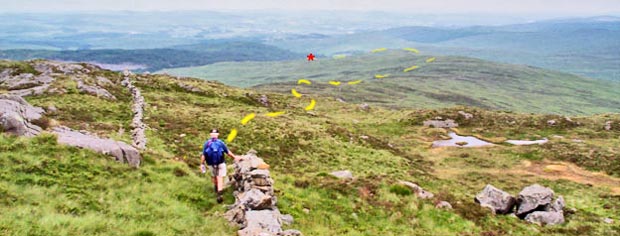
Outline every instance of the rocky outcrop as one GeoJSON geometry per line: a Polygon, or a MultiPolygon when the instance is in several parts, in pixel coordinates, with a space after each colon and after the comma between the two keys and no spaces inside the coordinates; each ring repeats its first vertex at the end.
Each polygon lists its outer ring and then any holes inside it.
{"type": "Polygon", "coordinates": [[[553,190],[536,184],[523,188],[516,199],[509,194],[490,185],[486,186],[481,193],[476,196],[475,201],[483,207],[491,208],[495,213],[502,214],[507,214],[512,212],[515,205],[516,205],[515,215],[520,218],[532,223],[543,225],[551,225],[564,223],[564,214],[563,210],[565,206],[565,201],[561,195],[554,201],[554,195],[553,190]]]}
{"type": "Polygon", "coordinates": [[[270,175],[267,164],[260,158],[256,156],[256,152],[252,150],[245,155],[241,157],[241,161],[234,164],[234,173],[231,177],[231,182],[234,189],[235,202],[228,210],[225,215],[230,222],[235,224],[242,228],[238,232],[238,236],[257,236],[294,235],[302,235],[298,230],[282,230],[282,225],[292,223],[293,219],[291,215],[282,215],[276,205],[277,199],[274,193],[273,186],[274,182],[270,175]]]}
{"type": "Polygon", "coordinates": [[[25,136],[29,137],[38,135],[41,131],[41,127],[35,125],[30,122],[41,118],[44,112],[43,108],[33,107],[22,98],[14,95],[0,95],[0,130],[3,132],[9,133],[20,136],[25,136]]]}
{"type": "Polygon", "coordinates": [[[106,99],[111,100],[116,100],[116,97],[109,92],[107,90],[96,85],[87,85],[81,80],[77,80],[77,88],[79,92],[87,94],[106,99]]]}
{"type": "Polygon", "coordinates": [[[489,184],[475,197],[475,202],[480,204],[483,208],[484,207],[491,209],[494,213],[499,214],[507,214],[511,212],[514,207],[516,203],[516,199],[508,193],[505,192],[489,184]]]}
{"type": "Polygon", "coordinates": [[[22,96],[37,95],[42,94],[48,90],[51,84],[55,79],[51,76],[51,70],[45,70],[44,73],[37,75],[30,73],[22,73],[14,75],[15,71],[11,68],[0,71],[0,88],[3,88],[9,90],[9,94],[18,96],[22,96]]]}
{"type": "Polygon", "coordinates": [[[180,82],[179,81],[178,86],[182,88],[188,92],[192,92],[197,93],[202,92],[202,90],[194,86],[180,82]]]}
{"type": "Polygon", "coordinates": [[[604,130],[609,131],[612,129],[612,121],[606,121],[604,126],[604,130]]]}
{"type": "Polygon", "coordinates": [[[442,201],[438,202],[435,206],[436,208],[441,209],[453,209],[452,205],[449,202],[445,201],[442,201]]]}
{"type": "Polygon", "coordinates": [[[329,174],[337,178],[342,179],[346,179],[348,180],[353,179],[353,175],[351,171],[347,170],[343,170],[339,171],[334,171],[329,174]]]}
{"type": "Polygon", "coordinates": [[[8,69],[0,72],[0,86],[9,90],[17,90],[31,88],[39,86],[53,82],[54,80],[53,78],[46,74],[39,75],[35,75],[31,73],[23,73],[12,76],[12,69],[8,69]]]}
{"type": "MultiPolygon", "coordinates": [[[[116,160],[128,163],[132,166],[138,167],[141,159],[139,151],[135,148],[123,142],[113,140],[100,138],[85,131],[75,131],[65,127],[56,127],[51,131],[58,136],[58,142],[67,145],[90,149],[108,155],[114,156],[116,160]]],[[[45,111],[41,108],[32,106],[21,97],[12,95],[0,95],[0,131],[17,135],[31,137],[40,134],[42,128],[32,124],[31,122],[41,118],[45,111]]]]}
{"type": "Polygon", "coordinates": [[[464,118],[466,120],[472,119],[474,117],[473,114],[465,112],[466,111],[458,111],[458,114],[464,118]]]}
{"type": "Polygon", "coordinates": [[[359,109],[364,110],[362,111],[366,111],[370,110],[370,106],[366,103],[362,103],[364,104],[359,105],[359,109]]]}
{"type": "Polygon", "coordinates": [[[430,199],[434,197],[434,194],[425,190],[417,184],[406,181],[399,181],[399,183],[410,188],[416,195],[418,198],[425,199],[430,199]]]}
{"type": "Polygon", "coordinates": [[[145,132],[146,130],[146,125],[143,123],[144,109],[146,105],[144,98],[141,94],[140,90],[131,83],[130,75],[132,74],[128,71],[124,71],[124,79],[121,84],[128,88],[133,98],[132,111],[134,116],[131,123],[132,131],[131,130],[132,138],[132,145],[139,149],[145,149],[146,147],[147,140],[145,132]]]}
{"type": "Polygon", "coordinates": [[[53,131],[58,137],[58,142],[66,145],[89,149],[108,155],[114,156],[117,161],[128,163],[130,166],[139,167],[141,160],[140,152],[135,148],[123,142],[108,139],[100,138],[93,134],[91,134],[85,131],[75,131],[63,126],[59,127],[55,127],[53,131]]]}
{"type": "Polygon", "coordinates": [[[438,120],[434,119],[436,120],[427,120],[423,122],[423,125],[426,127],[441,128],[453,128],[458,127],[458,125],[455,121],[451,119],[443,120],[438,120]]]}
{"type": "Polygon", "coordinates": [[[270,106],[270,103],[268,98],[266,94],[265,96],[263,93],[259,99],[259,101],[263,106],[268,107],[270,106]]]}

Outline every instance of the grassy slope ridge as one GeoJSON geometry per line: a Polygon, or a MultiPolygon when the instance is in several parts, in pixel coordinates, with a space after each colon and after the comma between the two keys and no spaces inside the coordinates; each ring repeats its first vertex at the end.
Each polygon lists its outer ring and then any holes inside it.
{"type": "Polygon", "coordinates": [[[220,81],[230,85],[247,87],[256,86],[262,90],[286,92],[292,87],[297,79],[304,78],[317,81],[337,80],[342,81],[365,80],[365,83],[353,86],[343,86],[340,90],[324,83],[299,89],[303,92],[314,93],[344,98],[344,100],[357,103],[365,102],[390,106],[435,108],[459,105],[477,106],[486,108],[527,112],[565,114],[589,114],[607,112],[618,112],[620,108],[620,83],[585,78],[563,73],[519,65],[499,64],[481,60],[462,57],[438,57],[433,63],[425,63],[426,59],[433,56],[415,54],[408,52],[396,50],[337,59],[319,59],[313,62],[299,60],[273,63],[269,62],[226,62],[203,66],[165,70],[169,74],[188,76],[220,81]],[[413,65],[420,65],[419,69],[406,73],[402,70],[413,65]],[[373,78],[375,74],[391,74],[388,78],[378,80],[373,78]]]}
{"type": "MultiPolygon", "coordinates": [[[[620,232],[620,224],[604,224],[601,219],[620,215],[619,199],[609,194],[609,186],[594,182],[590,185],[564,180],[549,180],[530,172],[505,173],[505,169],[520,169],[523,161],[540,164],[553,160],[569,161],[593,171],[598,170],[620,178],[620,170],[617,165],[620,125],[607,132],[601,130],[605,120],[620,122],[619,114],[572,118],[581,125],[568,123],[558,116],[524,115],[469,108],[431,110],[390,110],[374,107],[369,111],[361,111],[354,105],[340,103],[331,98],[317,97],[316,111],[303,112],[310,98],[297,99],[287,95],[267,93],[271,105],[265,108],[257,101],[261,94],[256,91],[229,87],[220,83],[195,79],[176,79],[162,75],[138,76],[135,83],[142,91],[147,103],[145,121],[148,125],[148,150],[143,153],[144,163],[140,169],[133,170],[104,156],[87,151],[58,145],[50,134],[31,139],[0,136],[0,235],[234,235],[234,230],[220,218],[224,208],[216,204],[207,179],[199,174],[197,153],[210,128],[217,127],[225,134],[232,128],[239,128],[239,136],[228,146],[237,154],[253,148],[271,165],[280,210],[296,217],[292,227],[302,230],[305,235],[608,235],[620,232]],[[472,199],[488,182],[514,194],[528,184],[542,183],[565,197],[569,208],[576,208],[576,213],[567,216],[568,224],[544,228],[528,224],[509,216],[493,216],[475,204],[472,199]],[[567,138],[551,141],[549,145],[526,147],[504,146],[488,149],[428,149],[430,142],[445,135],[443,130],[422,128],[421,121],[436,116],[457,119],[461,124],[461,132],[478,134],[488,138],[538,138],[558,134],[567,138]],[[432,200],[420,200],[395,183],[401,179],[416,182],[438,196],[432,200]],[[330,177],[327,172],[350,169],[356,178],[352,181],[343,181],[330,177]],[[434,203],[440,200],[450,201],[455,209],[449,211],[434,209],[434,203]],[[259,115],[248,124],[242,127],[238,121],[252,111],[259,115]],[[456,114],[459,109],[473,113],[475,118],[466,122],[456,114]],[[287,115],[276,118],[264,117],[265,112],[287,110],[287,115]],[[179,82],[199,88],[200,92],[188,92],[178,86],[179,82]],[[557,127],[546,127],[547,119],[559,120],[557,127]],[[570,142],[574,138],[584,139],[584,143],[570,142]]],[[[129,131],[128,93],[118,85],[107,87],[120,100],[106,103],[95,97],[71,92],[63,95],[49,95],[26,98],[36,106],[56,105],[58,112],[46,116],[76,129],[86,129],[108,137],[126,140],[129,134],[119,132],[119,127],[129,131]]],[[[117,83],[122,79],[119,74],[96,70],[91,76],[104,75],[117,83]]],[[[76,86],[61,79],[55,86],[76,86]]],[[[228,192],[226,203],[233,202],[228,192]]]]}

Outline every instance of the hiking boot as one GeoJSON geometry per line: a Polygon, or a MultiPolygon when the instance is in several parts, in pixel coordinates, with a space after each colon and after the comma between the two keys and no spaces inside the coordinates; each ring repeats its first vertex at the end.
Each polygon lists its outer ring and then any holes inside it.
{"type": "Polygon", "coordinates": [[[217,201],[218,203],[222,203],[223,201],[222,192],[218,192],[217,195],[217,201]]]}

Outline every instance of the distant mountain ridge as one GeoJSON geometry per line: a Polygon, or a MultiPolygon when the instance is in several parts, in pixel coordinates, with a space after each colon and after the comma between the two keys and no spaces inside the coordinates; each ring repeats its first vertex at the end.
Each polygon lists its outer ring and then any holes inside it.
{"type": "Polygon", "coordinates": [[[611,80],[620,80],[620,21],[620,17],[606,16],[601,17],[553,20],[530,23],[499,26],[441,27],[425,27],[419,26],[401,27],[384,30],[352,34],[319,39],[287,40],[267,42],[272,45],[298,52],[311,51],[329,55],[344,53],[352,54],[370,51],[375,48],[384,47],[395,49],[405,47],[416,47],[429,53],[447,55],[458,55],[478,58],[500,62],[531,65],[575,74],[590,77],[611,80]]]}
{"type": "Polygon", "coordinates": [[[222,61],[269,61],[286,60],[303,57],[304,55],[275,47],[255,42],[241,41],[207,41],[209,42],[189,45],[181,45],[170,48],[144,49],[135,49],[131,50],[117,49],[77,50],[67,50],[63,51],[47,50],[32,50],[24,49],[6,50],[0,51],[0,58],[4,59],[21,60],[34,59],[38,58],[67,61],[88,62],[100,64],[123,65],[123,64],[138,65],[134,70],[141,71],[152,71],[169,68],[204,65],[222,61]]]}

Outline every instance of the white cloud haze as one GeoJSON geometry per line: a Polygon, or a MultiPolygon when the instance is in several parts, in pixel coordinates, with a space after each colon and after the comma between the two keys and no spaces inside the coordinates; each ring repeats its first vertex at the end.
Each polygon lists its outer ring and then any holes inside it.
{"type": "Polygon", "coordinates": [[[0,12],[29,12],[70,11],[113,11],[122,10],[145,11],[205,10],[253,10],[270,9],[293,10],[319,10],[394,11],[418,13],[433,13],[442,14],[455,13],[464,14],[468,13],[513,14],[519,15],[534,14],[550,14],[560,16],[578,16],[612,14],[620,14],[620,0],[478,0],[385,0],[379,1],[371,0],[224,0],[124,0],[25,0],[0,0],[0,12]]]}

